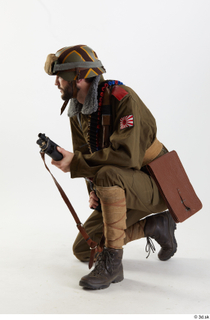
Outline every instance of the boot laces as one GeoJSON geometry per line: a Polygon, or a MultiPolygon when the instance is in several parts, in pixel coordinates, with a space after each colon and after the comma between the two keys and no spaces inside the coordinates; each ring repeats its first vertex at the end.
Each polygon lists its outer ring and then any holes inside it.
{"type": "Polygon", "coordinates": [[[113,269],[113,257],[111,253],[107,250],[105,248],[101,253],[97,254],[96,258],[97,258],[95,267],[93,271],[92,271],[94,275],[100,275],[104,270],[105,269],[110,273],[112,273],[113,269]]]}
{"type": "Polygon", "coordinates": [[[146,258],[148,258],[152,250],[153,253],[156,251],[155,246],[153,242],[150,237],[147,237],[147,242],[145,248],[145,250],[148,254],[146,258]]]}

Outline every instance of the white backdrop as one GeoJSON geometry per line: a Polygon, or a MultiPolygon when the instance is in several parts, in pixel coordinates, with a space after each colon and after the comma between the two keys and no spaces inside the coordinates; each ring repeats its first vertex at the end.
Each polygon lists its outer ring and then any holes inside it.
{"type": "MultiPolygon", "coordinates": [[[[38,252],[52,242],[56,245],[65,236],[66,250],[70,251],[73,240],[77,232],[74,222],[67,210],[41,160],[36,142],[38,133],[43,131],[53,140],[66,149],[72,151],[69,121],[66,112],[60,117],[61,100],[60,93],[54,85],[55,78],[47,75],[43,69],[46,57],[50,53],[54,53],[62,47],[79,44],[86,44],[94,49],[107,70],[105,78],[120,80],[135,90],[154,115],[158,126],[158,137],[168,149],[177,151],[193,185],[204,206],[201,211],[179,227],[181,236],[198,249],[199,256],[199,246],[208,241],[209,219],[209,145],[210,63],[210,0],[204,0],[108,0],[104,1],[40,0],[1,0],[0,20],[1,32],[0,50],[1,58],[1,75],[0,79],[1,97],[1,156],[0,160],[1,190],[1,255],[5,269],[11,258],[16,254],[22,261],[24,254],[23,248],[37,248],[38,252]]],[[[70,180],[69,175],[51,167],[53,172],[69,196],[71,201],[81,220],[84,221],[91,212],[88,208],[88,197],[83,179],[70,180]]],[[[36,256],[36,252],[31,252],[31,257],[36,256]]]]}

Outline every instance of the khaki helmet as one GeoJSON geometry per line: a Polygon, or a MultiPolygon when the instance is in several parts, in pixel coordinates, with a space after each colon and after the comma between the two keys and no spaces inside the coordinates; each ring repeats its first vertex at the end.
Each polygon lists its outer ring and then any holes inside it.
{"type": "Polygon", "coordinates": [[[71,81],[81,79],[94,77],[102,74],[106,72],[106,71],[101,62],[98,58],[95,52],[89,47],[85,45],[77,45],[75,46],[65,47],[57,51],[56,54],[49,54],[46,61],[45,66],[45,70],[47,74],[52,75],[57,75],[67,81],[71,81]]]}

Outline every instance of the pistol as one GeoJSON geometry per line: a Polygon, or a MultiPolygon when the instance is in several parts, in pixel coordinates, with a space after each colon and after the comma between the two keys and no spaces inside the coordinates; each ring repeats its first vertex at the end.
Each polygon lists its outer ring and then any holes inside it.
{"type": "Polygon", "coordinates": [[[38,135],[39,139],[35,142],[40,146],[41,150],[40,152],[44,152],[45,153],[53,159],[53,160],[58,161],[62,160],[63,159],[63,155],[57,150],[58,145],[51,140],[50,141],[49,137],[46,137],[45,134],[39,133],[38,135]]]}

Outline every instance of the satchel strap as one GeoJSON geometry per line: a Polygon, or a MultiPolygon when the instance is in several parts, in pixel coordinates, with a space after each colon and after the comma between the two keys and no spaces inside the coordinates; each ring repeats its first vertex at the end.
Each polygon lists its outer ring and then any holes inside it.
{"type": "Polygon", "coordinates": [[[156,137],[155,139],[151,146],[147,149],[144,157],[142,166],[146,165],[155,159],[160,153],[163,147],[163,145],[156,137]]]}
{"type": "Polygon", "coordinates": [[[90,238],[85,229],[74,209],[64,191],[51,172],[46,164],[45,159],[45,154],[44,152],[40,152],[42,159],[47,170],[50,174],[53,179],[55,184],[59,191],[61,196],[66,204],[74,219],[76,223],[76,225],[83,237],[89,246],[91,250],[91,252],[89,264],[89,268],[91,268],[93,264],[95,255],[98,251],[99,252],[103,251],[103,243],[98,244],[90,238]]]}

